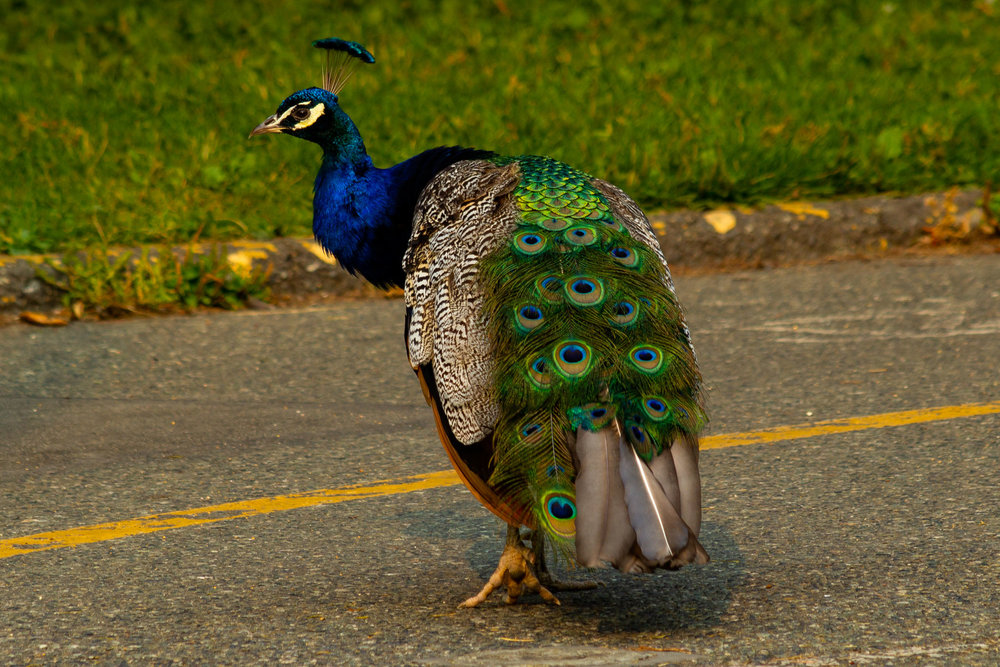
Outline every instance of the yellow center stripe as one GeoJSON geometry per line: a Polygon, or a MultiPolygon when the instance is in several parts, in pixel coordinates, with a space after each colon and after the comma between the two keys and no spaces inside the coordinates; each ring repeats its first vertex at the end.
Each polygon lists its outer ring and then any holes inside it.
{"type": "MultiPolygon", "coordinates": [[[[289,495],[261,498],[148,516],[0,540],[0,559],[34,552],[100,542],[137,535],[311,506],[405,493],[461,484],[453,470],[444,470],[386,481],[370,485],[318,490],[289,495]]],[[[709,436],[700,440],[702,450],[768,443],[862,430],[938,421],[1000,413],[1000,401],[990,403],[950,406],[830,420],[801,425],[785,426],[751,432],[709,436]]]]}
{"type": "Polygon", "coordinates": [[[26,553],[81,545],[160,531],[312,506],[380,496],[408,493],[415,491],[459,484],[460,480],[451,469],[387,481],[367,486],[353,486],[336,489],[325,489],[282,496],[275,496],[152,515],[131,519],[30,535],[0,541],[0,559],[26,553]]]}
{"type": "Polygon", "coordinates": [[[702,438],[700,442],[700,450],[723,448],[755,444],[766,444],[786,440],[797,439],[869,429],[891,427],[1000,413],[1000,401],[988,403],[961,405],[886,413],[859,417],[852,417],[815,422],[810,424],[777,427],[753,432],[730,434],[723,434],[702,438]]]}

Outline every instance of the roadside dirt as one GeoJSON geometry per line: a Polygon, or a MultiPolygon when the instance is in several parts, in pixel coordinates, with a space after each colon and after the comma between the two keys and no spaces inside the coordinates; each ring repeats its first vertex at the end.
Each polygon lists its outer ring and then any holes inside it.
{"type": "MultiPolygon", "coordinates": [[[[678,275],[765,268],[856,259],[974,253],[1000,253],[1000,235],[982,205],[982,191],[952,191],[904,197],[879,196],[817,203],[795,202],[772,205],[756,210],[742,208],[655,213],[649,217],[673,272],[678,275]]],[[[341,300],[399,297],[402,291],[381,292],[344,271],[334,263],[321,259],[314,244],[301,239],[275,239],[268,244],[271,249],[254,258],[253,262],[271,266],[271,301],[249,303],[250,308],[301,306],[341,300]]],[[[57,290],[38,278],[40,261],[0,256],[0,325],[16,321],[25,311],[66,320],[72,319],[57,290]]]]}

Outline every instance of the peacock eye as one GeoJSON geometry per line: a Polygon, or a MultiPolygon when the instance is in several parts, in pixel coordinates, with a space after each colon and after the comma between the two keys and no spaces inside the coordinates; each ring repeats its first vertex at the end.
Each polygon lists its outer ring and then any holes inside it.
{"type": "Polygon", "coordinates": [[[292,117],[297,120],[304,120],[309,117],[310,111],[308,107],[296,107],[291,113],[292,117]]]}

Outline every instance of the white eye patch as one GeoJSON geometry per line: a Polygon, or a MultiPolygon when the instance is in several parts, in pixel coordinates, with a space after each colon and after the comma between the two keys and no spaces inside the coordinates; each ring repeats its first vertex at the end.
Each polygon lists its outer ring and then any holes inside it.
{"type": "MultiPolygon", "coordinates": [[[[318,103],[310,108],[308,117],[296,123],[292,128],[294,130],[299,130],[310,126],[316,122],[320,116],[322,116],[325,110],[325,103],[318,103]]],[[[295,111],[301,110],[305,106],[300,104],[289,108],[277,119],[276,123],[280,124],[295,111]]]]}

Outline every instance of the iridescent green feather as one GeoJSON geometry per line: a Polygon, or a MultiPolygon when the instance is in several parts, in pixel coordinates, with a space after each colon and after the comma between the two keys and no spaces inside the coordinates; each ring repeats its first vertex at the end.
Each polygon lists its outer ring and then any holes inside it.
{"type": "Polygon", "coordinates": [[[698,397],[699,377],[676,297],[668,285],[665,267],[653,250],[629,234],[587,175],[546,157],[496,158],[501,165],[517,161],[522,177],[513,194],[521,219],[509,242],[482,260],[480,269],[485,316],[495,360],[494,383],[502,415],[494,433],[494,473],[489,482],[516,505],[532,507],[539,525],[559,544],[573,537],[566,529],[575,471],[567,438],[580,428],[597,431],[617,419],[625,437],[647,461],[683,433],[697,433],[705,419],[698,397]]]}

